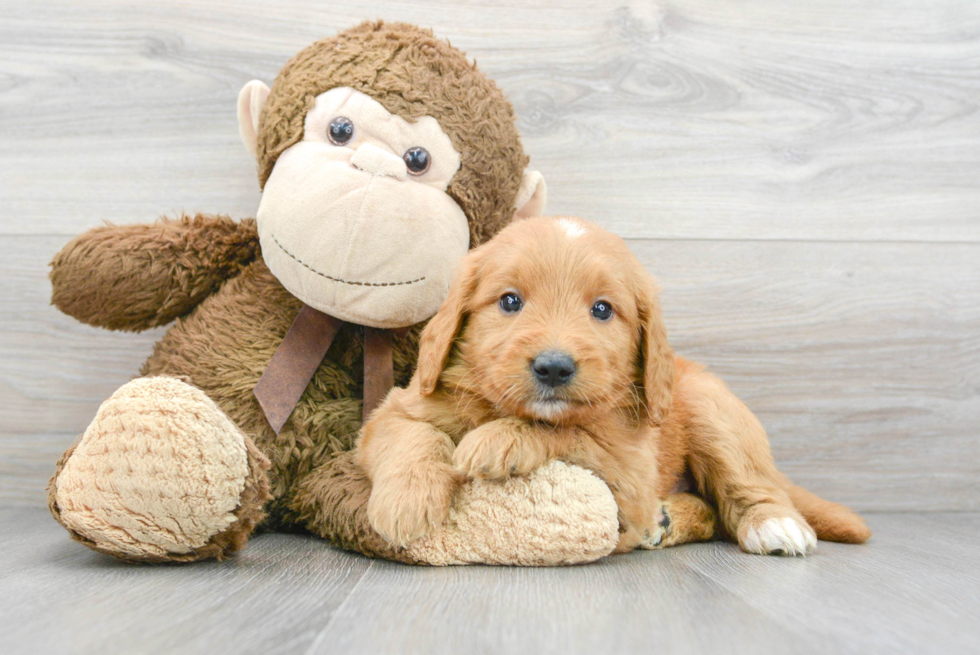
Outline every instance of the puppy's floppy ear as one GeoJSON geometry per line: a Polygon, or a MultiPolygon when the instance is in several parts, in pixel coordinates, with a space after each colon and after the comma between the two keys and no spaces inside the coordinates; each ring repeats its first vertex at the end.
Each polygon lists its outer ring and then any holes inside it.
{"type": "Polygon", "coordinates": [[[421,395],[428,396],[434,392],[469,307],[470,298],[475,290],[478,280],[483,248],[477,248],[466,255],[463,259],[448,296],[438,311],[424,328],[420,337],[417,371],[419,378],[421,395]]]}
{"type": "Polygon", "coordinates": [[[674,377],[674,354],[667,340],[666,330],[662,317],[659,299],[655,282],[644,270],[642,276],[643,284],[637,295],[639,314],[641,325],[640,352],[648,420],[652,426],[658,426],[666,419],[672,404],[672,389],[674,377]]]}

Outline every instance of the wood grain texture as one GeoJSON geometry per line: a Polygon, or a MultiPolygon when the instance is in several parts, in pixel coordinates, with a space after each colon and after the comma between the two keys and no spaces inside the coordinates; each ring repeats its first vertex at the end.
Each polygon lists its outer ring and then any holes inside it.
{"type": "Polygon", "coordinates": [[[306,0],[284,2],[15,2],[4,0],[0,28],[0,179],[7,217],[1,231],[7,234],[74,233],[103,221],[147,221],[162,212],[182,210],[252,214],[259,198],[253,167],[237,139],[235,100],[239,88],[252,77],[270,81],[288,58],[306,44],[371,16],[426,24],[470,53],[513,99],[531,158],[549,182],[552,210],[590,217],[630,237],[955,241],[980,241],[980,75],[980,5],[954,0],[932,2],[768,0],[733,4],[724,0],[598,3],[580,0],[533,4],[511,0],[323,3],[306,0]]]}
{"type": "Polygon", "coordinates": [[[669,338],[677,352],[703,363],[720,375],[759,417],[767,430],[779,468],[814,492],[864,509],[977,510],[980,476],[980,267],[975,266],[978,250],[973,244],[707,242],[635,241],[631,245],[642,262],[659,277],[669,338]]]}
{"type": "Polygon", "coordinates": [[[137,566],[120,563],[75,544],[42,509],[0,509],[0,653],[183,653],[244,652],[317,654],[322,653],[515,653],[660,653],[667,655],[714,652],[759,655],[795,653],[974,653],[980,634],[975,618],[980,609],[980,553],[975,544],[980,514],[881,514],[868,517],[876,536],[864,547],[822,543],[813,557],[788,559],[745,555],[732,544],[709,543],[607,558],[594,565],[549,569],[490,567],[424,568],[371,560],[332,549],[316,538],[293,535],[259,535],[234,561],[177,566],[137,566]]]}
{"type": "MultiPolygon", "coordinates": [[[[636,240],[629,243],[643,263],[659,277],[670,339],[678,352],[709,366],[756,412],[768,430],[778,464],[798,482],[823,495],[861,509],[980,510],[980,442],[977,425],[980,366],[980,269],[973,264],[978,248],[971,244],[709,242],[636,240]]],[[[42,502],[44,484],[58,456],[85,428],[101,402],[135,373],[161,331],[137,335],[107,332],[80,325],[44,303],[49,294],[45,265],[64,237],[0,237],[0,275],[14,311],[0,316],[0,389],[6,401],[0,408],[0,503],[35,504],[42,502]]]]}
{"type": "Polygon", "coordinates": [[[277,535],[273,542],[256,539],[256,547],[227,563],[214,566],[135,566],[111,560],[70,541],[52,518],[34,510],[27,521],[22,515],[0,510],[4,526],[1,543],[5,554],[0,567],[0,595],[4,598],[0,622],[0,653],[183,653],[230,652],[297,653],[311,641],[316,631],[337,610],[371,565],[370,561],[329,548],[321,541],[307,537],[277,535]]]}
{"type": "Polygon", "coordinates": [[[761,417],[781,467],[814,491],[862,509],[980,510],[980,219],[980,4],[960,1],[802,0],[627,2],[485,0],[397,2],[180,2],[0,0],[0,300],[7,311],[0,317],[0,504],[38,504],[56,457],[87,425],[99,403],[133,375],[161,333],[113,334],[81,326],[49,307],[45,264],[70,237],[105,220],[130,224],[185,210],[252,216],[260,200],[253,165],[238,140],[234,106],[239,88],[252,77],[268,81],[303,45],[367,18],[382,17],[430,26],[474,57],[513,100],[532,163],[548,180],[551,211],[581,215],[629,237],[636,253],[661,278],[671,338],[677,349],[718,371],[761,417]]]}

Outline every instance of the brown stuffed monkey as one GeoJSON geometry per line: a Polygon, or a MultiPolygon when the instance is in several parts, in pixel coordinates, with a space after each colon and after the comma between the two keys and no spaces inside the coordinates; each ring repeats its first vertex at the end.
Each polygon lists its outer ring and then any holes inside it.
{"type": "Polygon", "coordinates": [[[371,529],[365,514],[370,485],[349,452],[362,420],[362,397],[384,391],[364,369],[389,362],[388,383],[407,384],[414,367],[420,326],[444,300],[456,263],[468,249],[488,239],[517,214],[541,214],[546,191],[540,174],[529,171],[510,105],[498,88],[456,49],[413,25],[369,22],[307,47],[285,66],[270,89],[256,80],[246,85],[239,98],[240,135],[257,160],[263,194],[256,221],[201,215],[148,224],[96,228],[71,241],[52,261],[53,304],[89,325],[134,332],[174,321],[136,378],[107,399],[84,434],[62,457],[48,487],[51,512],[74,538],[94,549],[126,560],[160,562],[222,558],[241,548],[255,529],[306,530],[342,547],[407,562],[439,564],[471,562],[546,564],[587,561],[609,553],[616,542],[616,506],[605,484],[584,470],[552,462],[527,478],[498,483],[472,482],[462,488],[444,529],[402,550],[391,546],[371,529]]]}

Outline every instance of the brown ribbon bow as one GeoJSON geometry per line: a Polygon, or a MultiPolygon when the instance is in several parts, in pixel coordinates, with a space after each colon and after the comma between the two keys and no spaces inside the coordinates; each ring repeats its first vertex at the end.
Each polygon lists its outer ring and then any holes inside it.
{"type": "MultiPolygon", "coordinates": [[[[271,427],[279,434],[319,366],[343,322],[311,307],[303,305],[253,391],[271,427]]],[[[364,327],[364,367],[363,420],[381,403],[394,384],[392,342],[393,331],[364,327]]]]}

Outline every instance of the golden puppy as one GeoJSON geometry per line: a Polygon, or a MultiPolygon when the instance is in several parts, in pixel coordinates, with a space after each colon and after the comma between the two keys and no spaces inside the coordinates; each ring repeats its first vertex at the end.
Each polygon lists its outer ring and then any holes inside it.
{"type": "Polygon", "coordinates": [[[404,544],[431,531],[446,518],[454,492],[464,478],[498,478],[525,474],[549,459],[559,459],[591,469],[609,485],[621,510],[619,552],[709,538],[714,532],[715,514],[702,498],[718,509],[721,526],[747,552],[792,555],[811,553],[818,539],[863,543],[871,534],[861,519],[842,506],[830,503],[792,485],[775,467],[764,430],[753,414],[713,375],[673,354],[667,341],[654,282],[619,237],[576,218],[521,219],[466,256],[447,300],[422,333],[417,371],[407,389],[394,389],[365,425],[359,440],[357,458],[373,483],[367,512],[373,528],[395,544],[404,544]],[[688,473],[694,477],[702,497],[670,493],[688,473]]]}

